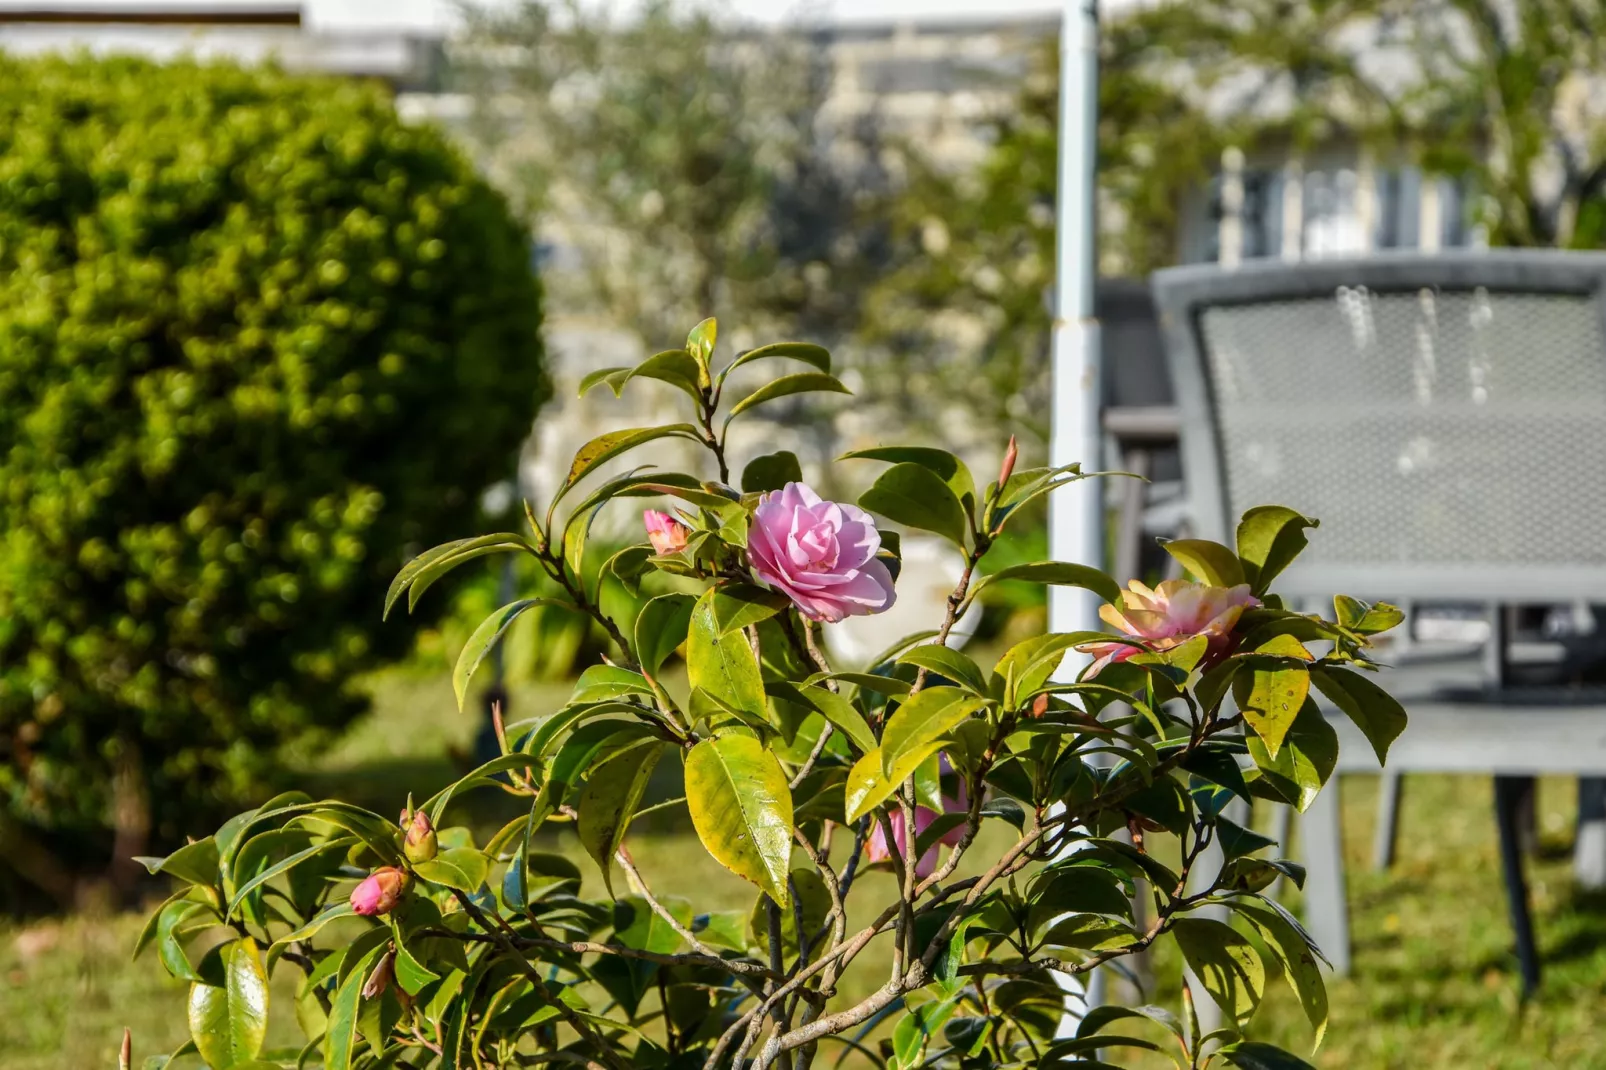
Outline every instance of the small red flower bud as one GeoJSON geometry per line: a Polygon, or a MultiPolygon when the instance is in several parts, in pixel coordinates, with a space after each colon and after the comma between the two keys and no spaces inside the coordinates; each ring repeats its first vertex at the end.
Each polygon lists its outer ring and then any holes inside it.
{"type": "Polygon", "coordinates": [[[1013,472],[1014,467],[1018,457],[1018,446],[1016,437],[1012,435],[1009,442],[1001,467],[998,479],[998,485],[1001,490],[1008,481],[1013,472]]]}
{"type": "Polygon", "coordinates": [[[355,913],[365,916],[385,915],[396,907],[408,884],[407,874],[398,868],[386,866],[374,871],[353,890],[349,901],[355,913]]]}

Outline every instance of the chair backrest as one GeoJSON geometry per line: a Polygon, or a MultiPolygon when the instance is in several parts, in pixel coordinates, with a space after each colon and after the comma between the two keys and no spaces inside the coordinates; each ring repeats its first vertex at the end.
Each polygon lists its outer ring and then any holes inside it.
{"type": "Polygon", "coordinates": [[[1182,420],[1184,468],[1199,534],[1230,543],[1236,517],[1255,504],[1285,504],[1323,521],[1303,559],[1277,585],[1289,594],[1520,601],[1606,600],[1606,255],[1529,251],[1485,251],[1436,255],[1394,254],[1344,261],[1254,263],[1231,271],[1190,267],[1159,272],[1153,281],[1182,420]]]}

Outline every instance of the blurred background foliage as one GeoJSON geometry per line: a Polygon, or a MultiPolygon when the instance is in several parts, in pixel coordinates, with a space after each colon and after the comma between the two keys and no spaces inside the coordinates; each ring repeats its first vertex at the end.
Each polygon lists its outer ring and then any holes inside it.
{"type": "Polygon", "coordinates": [[[382,91],[347,81],[188,63],[0,57],[0,856],[38,887],[68,898],[74,865],[111,866],[118,879],[151,839],[170,843],[221,806],[258,792],[288,747],[301,754],[346,725],[368,705],[354,675],[407,653],[408,626],[380,627],[379,605],[391,575],[416,548],[478,531],[478,490],[503,470],[548,391],[539,332],[541,303],[524,229],[461,153],[430,128],[402,125],[382,91]]]}

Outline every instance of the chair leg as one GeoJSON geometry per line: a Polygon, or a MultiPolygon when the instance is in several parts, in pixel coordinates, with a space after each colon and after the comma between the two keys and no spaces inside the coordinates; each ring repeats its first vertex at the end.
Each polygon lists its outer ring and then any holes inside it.
{"type": "Polygon", "coordinates": [[[1392,864],[1395,855],[1401,790],[1403,786],[1401,773],[1385,770],[1380,779],[1378,810],[1374,832],[1373,855],[1373,869],[1378,872],[1386,872],[1392,864]]]}
{"type": "Polygon", "coordinates": [[[1580,777],[1578,781],[1578,815],[1574,857],[1575,879],[1581,887],[1590,890],[1606,889],[1606,779],[1595,777],[1580,777]]]}
{"type": "Polygon", "coordinates": [[[1502,869],[1525,999],[1536,993],[1540,978],[1540,964],[1535,943],[1527,888],[1523,870],[1522,831],[1522,813],[1532,809],[1535,782],[1533,777],[1496,775],[1494,779],[1494,796],[1502,869]]]}
{"type": "Polygon", "coordinates": [[[1317,796],[1301,819],[1300,837],[1307,874],[1305,894],[1306,925],[1317,945],[1324,953],[1338,976],[1349,975],[1351,960],[1342,844],[1339,778],[1335,777],[1317,796]]]}

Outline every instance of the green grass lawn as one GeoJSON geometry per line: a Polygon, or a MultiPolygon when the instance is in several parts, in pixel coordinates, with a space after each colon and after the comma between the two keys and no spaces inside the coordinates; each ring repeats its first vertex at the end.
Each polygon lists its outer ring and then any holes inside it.
{"type": "MultiPolygon", "coordinates": [[[[1545,850],[1530,868],[1537,924],[1547,972],[1541,997],[1531,1006],[1520,1007],[1496,859],[1489,783],[1485,777],[1420,777],[1407,782],[1397,865],[1385,876],[1366,869],[1376,785],[1367,777],[1343,784],[1356,974],[1330,985],[1333,1008],[1327,1041],[1312,1060],[1323,1068],[1439,1070],[1606,1067],[1606,1027],[1595,1024],[1606,1009],[1606,897],[1578,894],[1571,882],[1567,845],[1572,823],[1572,781],[1543,782],[1539,810],[1545,850]]],[[[143,918],[129,914],[105,917],[78,916],[0,927],[0,1070],[59,1070],[113,1066],[123,1025],[133,1027],[137,1059],[171,1049],[184,1038],[184,986],[167,978],[151,957],[131,964],[128,954],[143,918]]],[[[458,715],[445,677],[393,672],[374,679],[375,712],[305,773],[310,791],[347,796],[387,812],[400,809],[408,789],[425,794],[454,775],[450,752],[467,750],[475,731],[475,714],[458,715]]],[[[692,897],[706,909],[746,908],[754,896],[749,886],[708,861],[683,819],[661,811],[632,832],[630,847],[656,893],[692,897]]],[[[1309,1051],[1310,1035],[1297,1004],[1278,981],[1252,1031],[1302,1053],[1309,1051]]],[[[529,689],[513,695],[513,717],[543,712],[561,701],[566,689],[529,689]]],[[[1154,964],[1155,988],[1148,998],[1175,1006],[1178,964],[1163,953],[1154,964]]],[[[861,917],[889,891],[874,874],[855,896],[861,917]]],[[[871,960],[843,985],[847,999],[880,983],[871,960]]],[[[275,1043],[295,1040],[285,999],[275,1013],[275,1043]]],[[[602,894],[593,865],[583,860],[590,895],[602,894]]],[[[559,835],[553,845],[578,856],[573,839],[559,835]]],[[[475,812],[482,821],[495,819],[494,806],[475,812]]]]}

